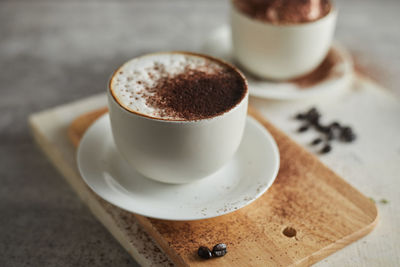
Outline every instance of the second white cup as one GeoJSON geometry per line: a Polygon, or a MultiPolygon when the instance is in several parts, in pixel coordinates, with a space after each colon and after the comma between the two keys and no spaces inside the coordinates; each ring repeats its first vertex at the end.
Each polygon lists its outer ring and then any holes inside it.
{"type": "Polygon", "coordinates": [[[274,80],[289,80],[307,74],[317,67],[323,60],[330,49],[336,23],[337,12],[334,8],[324,17],[312,22],[284,25],[274,24],[251,18],[241,12],[231,2],[231,23],[233,50],[234,55],[239,64],[258,77],[274,80]]]}

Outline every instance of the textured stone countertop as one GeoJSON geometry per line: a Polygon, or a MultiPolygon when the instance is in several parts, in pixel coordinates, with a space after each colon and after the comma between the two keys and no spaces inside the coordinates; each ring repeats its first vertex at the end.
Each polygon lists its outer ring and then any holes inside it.
{"type": "MultiPolygon", "coordinates": [[[[163,50],[199,50],[208,33],[228,20],[228,1],[205,0],[201,1],[173,0],[99,1],[1,0],[0,5],[0,220],[0,266],[136,266],[135,262],[92,215],[71,190],[64,180],[35,145],[28,128],[27,120],[28,114],[105,91],[105,82],[112,70],[125,60],[147,52],[163,50]]],[[[400,97],[400,36],[398,26],[400,22],[400,0],[337,0],[340,14],[336,38],[354,54],[357,62],[366,73],[400,97]]],[[[382,258],[381,266],[392,266],[391,260],[382,258]]],[[[361,259],[353,263],[358,266],[370,265],[361,259]]]]}

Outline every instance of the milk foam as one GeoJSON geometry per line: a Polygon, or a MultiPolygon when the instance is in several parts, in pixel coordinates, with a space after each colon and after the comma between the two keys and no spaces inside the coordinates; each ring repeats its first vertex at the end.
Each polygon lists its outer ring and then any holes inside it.
{"type": "Polygon", "coordinates": [[[194,55],[174,53],[159,53],[145,56],[131,60],[126,63],[116,71],[110,83],[113,94],[117,101],[124,107],[129,110],[137,112],[154,118],[173,119],[178,119],[164,114],[163,110],[155,108],[146,103],[148,98],[154,94],[154,89],[155,85],[159,79],[169,75],[176,75],[191,69],[195,69],[209,73],[215,73],[227,67],[215,61],[194,55]]]}

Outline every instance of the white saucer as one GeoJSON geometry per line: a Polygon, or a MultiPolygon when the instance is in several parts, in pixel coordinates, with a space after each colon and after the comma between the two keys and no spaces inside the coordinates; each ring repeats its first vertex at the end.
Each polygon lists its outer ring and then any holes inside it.
{"type": "Polygon", "coordinates": [[[201,180],[188,184],[178,185],[166,184],[154,181],[144,177],[128,165],[117,151],[112,137],[108,113],[95,122],[86,132],[80,143],[77,154],[78,167],[84,180],[92,190],[105,200],[125,210],[135,213],[154,218],[170,220],[194,220],[214,217],[229,213],[248,205],[263,194],[272,184],[276,177],[279,167],[279,153],[278,148],[273,138],[265,128],[252,118],[248,117],[243,140],[236,154],[231,161],[215,173],[201,180]]]}
{"type": "MultiPolygon", "coordinates": [[[[276,82],[272,81],[255,79],[248,75],[246,77],[249,83],[249,91],[250,95],[263,98],[285,100],[310,98],[319,96],[323,94],[337,93],[348,86],[351,82],[353,70],[353,65],[352,58],[346,50],[342,46],[335,42],[332,47],[335,51],[339,58],[338,63],[336,63],[332,70],[335,74],[321,82],[311,86],[301,88],[294,83],[286,82],[276,82]]],[[[203,49],[204,53],[217,57],[229,62],[234,63],[232,52],[231,35],[229,27],[225,25],[212,32],[204,44],[203,49]]]]}

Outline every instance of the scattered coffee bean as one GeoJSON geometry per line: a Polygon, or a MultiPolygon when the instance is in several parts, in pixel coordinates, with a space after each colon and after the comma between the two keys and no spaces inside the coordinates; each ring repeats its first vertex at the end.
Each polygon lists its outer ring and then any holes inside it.
{"type": "Polygon", "coordinates": [[[333,128],[341,128],[340,124],[338,122],[334,122],[329,125],[329,126],[333,128]]]}
{"type": "Polygon", "coordinates": [[[318,123],[314,125],[315,129],[318,131],[323,133],[326,132],[326,127],[325,127],[319,123],[318,123]]]}
{"type": "Polygon", "coordinates": [[[199,256],[204,259],[210,259],[212,257],[212,253],[209,248],[205,247],[206,246],[201,246],[200,248],[199,246],[198,252],[198,256],[199,256]]]}
{"type": "Polygon", "coordinates": [[[213,247],[212,254],[216,257],[220,257],[224,256],[227,252],[227,248],[226,244],[222,243],[221,243],[219,244],[218,244],[213,247]]]}
{"type": "Polygon", "coordinates": [[[320,151],[321,154],[325,154],[330,152],[332,149],[330,145],[328,144],[326,144],[320,151]]]}
{"type": "Polygon", "coordinates": [[[322,142],[322,139],[321,138],[317,138],[313,140],[311,144],[314,145],[316,145],[322,142]]]}
{"type": "Polygon", "coordinates": [[[333,132],[332,128],[328,127],[323,127],[322,130],[323,133],[328,134],[332,133],[333,132]]]}
{"type": "Polygon", "coordinates": [[[294,117],[298,120],[302,120],[306,119],[306,116],[303,114],[300,113],[298,114],[294,117]]]}
{"type": "Polygon", "coordinates": [[[356,138],[356,137],[353,133],[345,136],[344,135],[343,141],[348,142],[353,142],[356,138]]]}
{"type": "Polygon", "coordinates": [[[334,132],[331,130],[329,130],[326,134],[327,141],[328,140],[330,141],[334,139],[334,132]]]}
{"type": "Polygon", "coordinates": [[[340,137],[342,141],[347,142],[351,142],[355,140],[357,138],[350,127],[343,127],[341,130],[341,132],[340,137]]]}
{"type": "Polygon", "coordinates": [[[309,126],[308,125],[304,125],[302,126],[296,131],[300,132],[304,132],[308,130],[309,128],[309,126]]]}
{"type": "MultiPolygon", "coordinates": [[[[303,125],[298,130],[298,132],[306,132],[309,128],[313,128],[320,133],[321,137],[314,139],[311,143],[311,145],[317,145],[322,142],[322,140],[328,141],[339,140],[346,143],[352,142],[357,138],[351,127],[342,126],[339,122],[335,121],[327,125],[320,124],[321,113],[314,107],[303,113],[298,113],[295,117],[296,119],[304,121],[303,125]]],[[[319,152],[323,154],[330,152],[332,148],[330,143],[327,143],[319,152]]]]}
{"type": "Polygon", "coordinates": [[[306,113],[306,117],[309,122],[313,124],[318,124],[320,116],[321,116],[320,114],[314,106],[313,108],[312,108],[306,113]]]}

